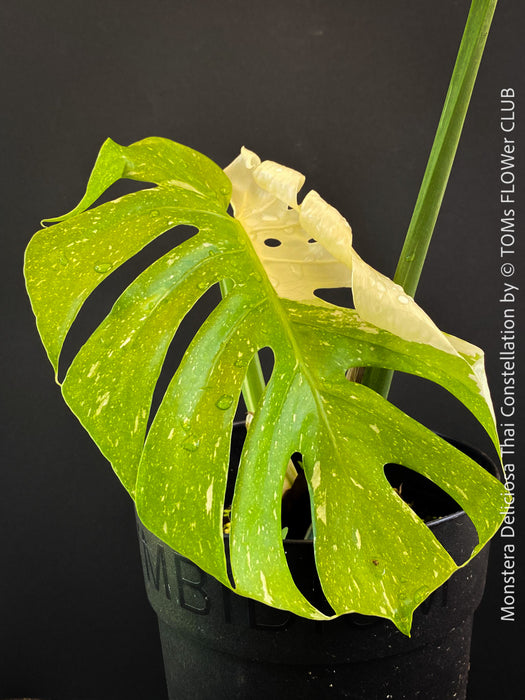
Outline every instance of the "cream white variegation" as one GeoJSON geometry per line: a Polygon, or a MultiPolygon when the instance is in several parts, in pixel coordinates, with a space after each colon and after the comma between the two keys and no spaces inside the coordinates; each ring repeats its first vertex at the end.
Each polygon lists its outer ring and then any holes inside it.
{"type": "MultiPolygon", "coordinates": [[[[317,302],[314,291],[321,288],[352,287],[355,307],[362,319],[408,340],[426,343],[455,355],[456,351],[451,343],[413,299],[405,294],[402,288],[364,262],[355,251],[352,244],[352,229],[344,217],[315,191],[309,191],[301,203],[297,203],[297,196],[306,178],[296,171],[271,161],[263,161],[252,151],[242,147],[241,154],[225,170],[233,185],[232,204],[235,215],[247,232],[279,296],[300,301],[317,302]],[[268,239],[278,241],[281,245],[269,246],[264,244],[268,239]]],[[[470,345],[469,354],[481,354],[480,350],[470,345]]]]}

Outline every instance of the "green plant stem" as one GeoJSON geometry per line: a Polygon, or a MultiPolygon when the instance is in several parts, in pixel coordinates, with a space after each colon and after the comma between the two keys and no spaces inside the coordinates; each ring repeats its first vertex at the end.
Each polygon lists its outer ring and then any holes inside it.
{"type": "MultiPolygon", "coordinates": [[[[394,281],[402,286],[407,294],[414,297],[445,191],[459,141],[478,70],[495,9],[498,0],[473,0],[468,17],[440,120],[421,186],[394,277],[394,281]]],[[[381,368],[367,368],[361,382],[387,398],[394,371],[381,368]]]]}
{"type": "MultiPolygon", "coordinates": [[[[258,402],[265,388],[265,382],[259,357],[257,353],[250,363],[242,387],[242,392],[246,407],[249,412],[254,412],[258,402]]],[[[225,279],[220,282],[220,288],[222,296],[225,297],[235,284],[231,280],[225,279]]]]}

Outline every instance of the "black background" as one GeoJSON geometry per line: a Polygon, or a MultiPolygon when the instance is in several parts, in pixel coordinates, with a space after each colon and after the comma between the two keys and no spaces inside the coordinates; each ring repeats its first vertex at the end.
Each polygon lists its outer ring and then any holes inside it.
{"type": "MultiPolygon", "coordinates": [[[[202,151],[224,166],[235,157],[241,145],[306,173],[307,182],[351,221],[357,252],[377,269],[392,276],[418,190],[468,10],[468,0],[369,0],[197,1],[5,0],[1,1],[2,139],[2,449],[0,504],[0,697],[164,699],[165,695],[156,623],[145,599],[131,503],[106,463],[63,403],[35,329],[22,278],[23,249],[42,218],[65,213],[79,200],[98,149],[107,136],[125,145],[150,135],[166,136],[202,151]]],[[[518,91],[516,140],[523,142],[520,93],[523,69],[522,43],[525,9],[521,2],[500,0],[448,189],[417,298],[440,327],[485,348],[496,407],[501,403],[502,385],[498,355],[501,322],[499,228],[500,89],[511,87],[518,91]]],[[[517,646],[523,596],[518,586],[517,622],[500,622],[502,541],[495,537],[487,593],[476,619],[469,698],[512,698],[522,673],[522,651],[517,646]]],[[[445,393],[405,377],[396,377],[392,400],[436,429],[490,450],[490,444],[472,418],[445,393]]]]}

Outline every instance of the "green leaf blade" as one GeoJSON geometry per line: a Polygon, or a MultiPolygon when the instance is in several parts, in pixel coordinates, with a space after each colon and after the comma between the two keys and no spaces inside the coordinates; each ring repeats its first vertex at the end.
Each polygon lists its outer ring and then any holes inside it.
{"type": "MultiPolygon", "coordinates": [[[[453,355],[426,344],[407,341],[361,320],[354,310],[339,308],[321,308],[285,301],[284,304],[293,322],[295,331],[313,369],[323,380],[341,383],[347,370],[352,367],[384,368],[413,374],[434,382],[447,390],[469,409],[490,436],[496,449],[500,450],[492,405],[486,384],[482,384],[474,368],[483,364],[483,355],[453,355]],[[329,364],[325,361],[328,352],[329,364]]],[[[458,339],[448,336],[453,343],[459,343],[458,339]]]]}
{"type": "Polygon", "coordinates": [[[327,619],[299,591],[292,577],[285,556],[281,531],[281,501],[284,478],[289,459],[294,452],[301,449],[305,429],[315,411],[314,400],[307,384],[288,353],[287,359],[277,357],[273,376],[268,385],[260,409],[250,426],[239,469],[232,511],[231,542],[232,569],[238,592],[258,600],[268,605],[273,605],[312,619],[327,619]]]}
{"type": "Polygon", "coordinates": [[[121,296],[110,313],[78,353],[68,371],[62,389],[66,401],[75,414],[82,416],[82,422],[103,453],[112,463],[113,467],[126,489],[133,495],[154,390],[169,346],[181,322],[209,285],[220,280],[225,268],[220,259],[209,256],[208,240],[198,234],[164,256],[145,271],[121,296]]]}
{"type": "Polygon", "coordinates": [[[409,630],[414,608],[458,568],[427,527],[390,487],[384,472],[385,463],[401,464],[429,478],[458,501],[474,522],[482,543],[495,533],[498,521],[490,517],[495,502],[504,503],[505,490],[501,483],[460,452],[391,405],[383,405],[383,399],[361,385],[351,384],[337,392],[332,386],[330,398],[326,403],[330,424],[336,438],[335,444],[327,438],[319,441],[325,449],[305,458],[312,493],[317,564],[325,594],[337,613],[356,611],[391,618],[400,629],[409,630]],[[347,578],[348,589],[345,593],[337,582],[347,578]]]}
{"type": "Polygon", "coordinates": [[[222,528],[224,501],[228,474],[231,430],[241,388],[249,363],[257,350],[255,340],[265,312],[264,304],[234,289],[209,317],[192,343],[192,353],[186,356],[169,386],[149,433],[140,467],[137,488],[137,508],[142,521],[154,532],[163,532],[163,538],[226,585],[230,585],[226,570],[222,528]],[[228,336],[224,334],[224,327],[229,329],[228,336]]]}
{"type": "Polygon", "coordinates": [[[194,193],[175,189],[143,191],[127,195],[118,201],[110,202],[50,228],[37,232],[27,248],[25,262],[25,277],[41,336],[56,373],[60,352],[67,333],[86,299],[109,275],[152,241],[173,227],[180,224],[199,225],[201,222],[194,212],[203,208],[214,211],[214,207],[194,193]],[[45,289],[40,287],[42,278],[47,280],[45,289]]]}
{"type": "Polygon", "coordinates": [[[207,157],[188,147],[164,138],[150,137],[126,147],[119,145],[110,138],[105,141],[100,151],[89,179],[85,194],[77,206],[70,212],[61,216],[45,219],[44,222],[55,223],[73,218],[87,209],[112,185],[120,179],[124,178],[166,186],[181,186],[188,190],[206,195],[217,202],[223,209],[227,207],[231,191],[231,183],[220,168],[207,157]]]}

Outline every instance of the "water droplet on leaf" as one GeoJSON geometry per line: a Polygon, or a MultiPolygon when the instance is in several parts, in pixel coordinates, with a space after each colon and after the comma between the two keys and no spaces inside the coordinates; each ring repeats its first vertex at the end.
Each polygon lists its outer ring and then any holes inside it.
{"type": "Polygon", "coordinates": [[[200,442],[195,436],[191,435],[183,441],[182,445],[183,449],[189,452],[194,452],[198,449],[200,442]]]}
{"type": "Polygon", "coordinates": [[[233,401],[233,397],[230,395],[224,394],[219,398],[215,404],[218,409],[223,410],[227,410],[232,405],[233,401]]]}
{"type": "Polygon", "coordinates": [[[112,267],[112,263],[108,262],[103,262],[105,263],[99,263],[94,266],[94,269],[97,273],[104,274],[110,271],[112,267]]]}
{"type": "Polygon", "coordinates": [[[65,267],[68,265],[69,261],[67,256],[65,253],[61,253],[61,255],[59,261],[62,266],[65,267]]]}
{"type": "Polygon", "coordinates": [[[204,281],[197,284],[199,290],[204,290],[208,288],[208,283],[204,281]]]}
{"type": "Polygon", "coordinates": [[[155,218],[159,216],[159,211],[155,209],[150,211],[150,216],[153,218],[155,218]]]}
{"type": "Polygon", "coordinates": [[[239,367],[246,367],[248,363],[248,360],[245,358],[239,358],[234,362],[234,366],[239,367]]]}

